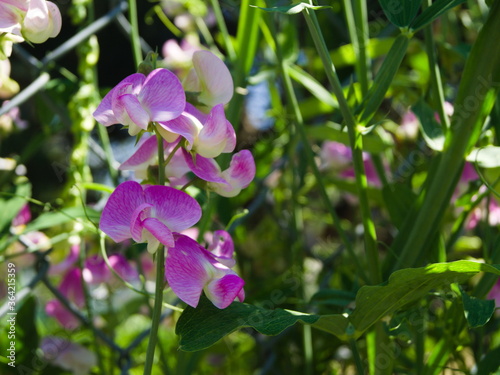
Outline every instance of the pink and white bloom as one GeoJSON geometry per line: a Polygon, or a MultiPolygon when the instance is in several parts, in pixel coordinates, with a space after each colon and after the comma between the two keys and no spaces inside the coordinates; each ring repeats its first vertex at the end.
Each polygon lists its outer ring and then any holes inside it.
{"type": "Polygon", "coordinates": [[[43,358],[47,361],[65,370],[70,371],[75,375],[88,375],[93,367],[97,366],[97,357],[93,352],[80,345],[59,337],[51,336],[46,336],[41,340],[40,348],[43,354],[43,358]]]}
{"type": "Polygon", "coordinates": [[[231,269],[218,261],[216,257],[192,239],[183,235],[176,235],[175,243],[175,247],[169,248],[166,261],[166,278],[173,291],[179,298],[192,307],[196,307],[203,291],[216,307],[223,309],[230,305],[236,298],[240,301],[244,301],[244,281],[231,269]]]}
{"type": "MultiPolygon", "coordinates": [[[[65,275],[59,287],[60,293],[77,307],[81,309],[85,306],[85,298],[83,289],[81,271],[77,268],[73,268],[65,275]]],[[[81,322],[57,299],[53,299],[47,303],[45,310],[48,315],[53,317],[65,328],[70,330],[75,329],[80,326],[81,322]]]]}
{"type": "Polygon", "coordinates": [[[197,99],[198,103],[202,106],[204,110],[212,108],[218,104],[227,104],[233,95],[234,87],[233,81],[230,73],[224,62],[211,52],[202,50],[193,53],[193,67],[183,82],[184,89],[188,92],[198,94],[197,99]]]}
{"type": "MultiPolygon", "coordinates": [[[[85,282],[91,285],[97,285],[103,283],[108,283],[112,280],[114,276],[105,261],[101,256],[95,255],[86,259],[84,268],[82,271],[82,275],[85,282]]],[[[139,276],[137,271],[122,254],[111,254],[108,259],[111,266],[120,277],[126,281],[131,282],[138,280],[139,276]]]]}
{"type": "Polygon", "coordinates": [[[57,6],[53,2],[42,0],[3,0],[0,4],[0,33],[6,33],[10,34],[14,37],[10,39],[14,42],[21,42],[25,39],[33,43],[43,43],[49,38],[55,37],[59,34],[62,24],[61,14],[57,6]]]}
{"type": "Polygon", "coordinates": [[[230,165],[227,170],[221,171],[220,167],[214,159],[205,158],[199,155],[194,158],[186,151],[184,151],[185,160],[194,174],[198,177],[208,182],[208,188],[220,195],[226,197],[233,197],[239,194],[242,189],[247,187],[252,181],[255,176],[256,171],[254,159],[250,151],[243,150],[233,155],[230,165]]]}
{"type": "Polygon", "coordinates": [[[206,158],[212,158],[216,157],[222,153],[228,153],[233,151],[236,145],[236,135],[230,122],[226,119],[223,106],[222,104],[215,105],[208,115],[203,114],[194,107],[188,103],[185,110],[182,115],[171,121],[163,122],[159,122],[159,127],[157,128],[165,139],[172,139],[171,134],[180,134],[185,140],[184,148],[193,153],[196,153],[206,158]]]}
{"type": "Polygon", "coordinates": [[[130,238],[138,242],[148,242],[148,252],[155,253],[160,243],[168,247],[174,247],[174,232],[179,232],[192,226],[201,218],[201,208],[194,198],[183,192],[167,186],[143,186],[133,181],[128,181],[119,185],[111,195],[103,210],[100,221],[100,229],[116,242],[120,242],[130,238]]]}
{"type": "Polygon", "coordinates": [[[93,114],[95,119],[104,126],[108,126],[120,123],[128,127],[129,135],[136,135],[142,130],[147,130],[150,122],[167,121],[173,120],[181,114],[185,107],[185,95],[181,83],[173,73],[166,69],[159,68],[152,71],[147,77],[140,73],[133,74],[124,79],[105,96],[93,114]]]}

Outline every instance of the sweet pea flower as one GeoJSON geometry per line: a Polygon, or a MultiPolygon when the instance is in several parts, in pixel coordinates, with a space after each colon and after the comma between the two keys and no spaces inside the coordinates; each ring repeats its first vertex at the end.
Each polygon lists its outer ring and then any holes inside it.
{"type": "Polygon", "coordinates": [[[185,138],[185,143],[184,148],[193,153],[196,153],[206,158],[213,158],[223,153],[228,153],[233,151],[236,145],[236,135],[232,126],[225,116],[223,105],[219,104],[213,107],[208,115],[205,115],[187,102],[185,111],[178,117],[171,121],[163,122],[159,122],[159,127],[157,128],[165,139],[171,138],[170,134],[178,134],[185,138]]]}
{"type": "Polygon", "coordinates": [[[218,261],[215,256],[189,237],[182,235],[176,235],[175,246],[168,249],[165,274],[169,285],[178,297],[190,306],[195,307],[198,305],[199,299],[203,291],[216,307],[223,309],[230,305],[237,297],[239,301],[244,301],[244,292],[243,290],[244,282],[236,273],[226,266],[218,261]]]}
{"type": "Polygon", "coordinates": [[[201,208],[194,198],[183,192],[167,186],[143,186],[133,181],[128,181],[119,185],[111,195],[103,210],[100,221],[100,229],[116,242],[120,242],[130,238],[138,242],[147,242],[148,252],[155,253],[160,243],[168,247],[174,247],[174,239],[173,232],[179,232],[194,225],[201,218],[201,208]]]}
{"type": "MultiPolygon", "coordinates": [[[[112,273],[105,261],[101,256],[95,255],[86,259],[84,268],[82,271],[82,275],[85,282],[91,285],[97,285],[103,283],[107,283],[111,281],[113,277],[112,273]]],[[[122,254],[111,254],[108,259],[111,266],[120,277],[126,281],[131,282],[138,280],[139,276],[137,271],[122,254]]]]}
{"type": "Polygon", "coordinates": [[[79,257],[80,251],[80,243],[78,242],[70,245],[70,252],[67,257],[66,257],[60,262],[56,264],[51,264],[48,272],[50,276],[51,275],[57,275],[62,274],[68,271],[77,261],[79,257]]]}
{"type": "Polygon", "coordinates": [[[120,123],[128,127],[129,135],[136,135],[142,130],[147,130],[150,122],[167,121],[173,120],[181,114],[185,107],[185,95],[181,83],[173,73],[166,69],[159,68],[152,71],[147,77],[140,73],[133,74],[124,79],[105,96],[93,114],[94,118],[104,126],[108,126],[120,123]]]}
{"type": "Polygon", "coordinates": [[[95,354],[91,351],[80,345],[59,337],[47,336],[41,340],[40,348],[43,354],[43,358],[47,361],[65,370],[70,371],[75,375],[88,375],[93,367],[97,366],[97,359],[95,354]]]}
{"type": "Polygon", "coordinates": [[[193,53],[201,49],[197,38],[190,34],[188,34],[180,43],[175,39],[170,39],[165,42],[162,48],[162,53],[164,57],[163,62],[168,69],[174,69],[177,73],[182,70],[191,68],[193,56],[193,53]]]}
{"type": "Polygon", "coordinates": [[[211,252],[218,262],[230,268],[234,267],[236,262],[233,257],[234,251],[234,243],[231,236],[227,231],[221,230],[217,230],[211,235],[211,239],[208,241],[210,244],[207,250],[211,252]]]}
{"type": "Polygon", "coordinates": [[[249,185],[255,176],[256,171],[255,164],[252,154],[247,150],[243,150],[233,155],[229,168],[222,172],[217,162],[213,159],[205,158],[199,155],[194,159],[188,152],[184,150],[185,160],[194,174],[198,177],[208,182],[208,188],[220,195],[226,197],[233,197],[239,194],[241,190],[249,185]]]}
{"type": "MultiPolygon", "coordinates": [[[[59,287],[60,293],[77,307],[81,309],[85,306],[85,298],[83,289],[81,271],[77,268],[73,268],[65,275],[59,287]]],[[[53,299],[47,303],[45,310],[48,315],[54,317],[64,328],[72,330],[80,326],[80,321],[57,299],[53,299]]]]}
{"type": "Polygon", "coordinates": [[[0,33],[9,33],[12,37],[11,42],[21,42],[25,39],[33,43],[43,43],[49,38],[56,37],[59,33],[61,29],[62,21],[60,12],[57,6],[52,2],[43,0],[5,0],[0,3],[0,33]]]}
{"type": "Polygon", "coordinates": [[[204,110],[209,109],[218,104],[227,104],[233,95],[233,81],[230,73],[224,62],[211,52],[202,50],[193,53],[193,67],[183,82],[184,89],[188,92],[197,94],[197,100],[204,110]]]}

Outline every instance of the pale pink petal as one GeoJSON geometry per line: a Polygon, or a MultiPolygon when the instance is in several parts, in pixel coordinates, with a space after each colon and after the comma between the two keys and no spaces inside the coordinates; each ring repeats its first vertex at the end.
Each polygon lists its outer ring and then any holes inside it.
{"type": "Polygon", "coordinates": [[[149,123],[151,119],[147,111],[143,108],[141,104],[135,95],[131,94],[126,94],[118,96],[113,102],[112,105],[113,112],[118,120],[124,125],[130,125],[134,124],[138,127],[144,130],[147,130],[149,123]]]}
{"type": "Polygon", "coordinates": [[[197,76],[190,74],[184,83],[184,88],[188,91],[201,92],[198,98],[199,101],[210,108],[218,104],[227,104],[233,95],[233,81],[229,71],[222,60],[209,51],[196,51],[193,55],[193,66],[197,76]]]}
{"type": "Polygon", "coordinates": [[[131,233],[130,229],[132,217],[137,207],[145,202],[144,194],[141,185],[133,181],[128,181],[119,185],[111,195],[103,210],[100,221],[99,228],[116,242],[120,242],[125,240],[131,238],[131,233]]]}
{"type": "Polygon", "coordinates": [[[197,242],[186,236],[181,236],[176,237],[175,247],[169,248],[167,253],[165,274],[169,285],[177,296],[183,301],[192,307],[196,307],[204,287],[211,277],[209,273],[213,267],[209,259],[205,256],[205,251],[197,242]]]}
{"type": "Polygon", "coordinates": [[[221,176],[221,172],[220,168],[215,160],[211,159],[205,158],[199,155],[195,155],[195,160],[193,160],[193,156],[189,153],[187,151],[183,150],[185,160],[192,172],[198,177],[206,181],[219,183],[222,184],[227,184],[226,180],[221,176]]]}
{"type": "Polygon", "coordinates": [[[167,130],[172,133],[178,134],[186,139],[188,143],[187,148],[190,149],[194,143],[199,131],[202,127],[202,124],[193,116],[185,112],[183,112],[180,116],[173,120],[164,122],[159,122],[159,124],[163,129],[167,130]]]}
{"type": "Polygon", "coordinates": [[[158,186],[148,186],[144,191],[148,203],[152,204],[152,208],[151,217],[155,217],[168,227],[173,232],[179,232],[192,226],[198,222],[201,216],[201,208],[197,201],[185,192],[166,186],[158,186]]]}
{"type": "Polygon", "coordinates": [[[214,183],[209,184],[210,188],[220,195],[226,197],[232,197],[237,195],[241,190],[250,184],[255,176],[256,171],[255,164],[252,154],[247,150],[243,150],[233,155],[229,168],[226,171],[222,172],[222,176],[226,182],[226,184],[214,183]]]}
{"type": "Polygon", "coordinates": [[[185,105],[185,94],[182,85],[176,76],[167,69],[160,68],[151,72],[146,79],[138,97],[141,103],[149,114],[152,121],[168,121],[176,118],[184,111],[185,105]]]}
{"type": "Polygon", "coordinates": [[[200,132],[195,147],[196,145],[195,151],[200,155],[207,158],[213,158],[217,156],[222,152],[227,149],[226,146],[229,143],[232,148],[227,151],[231,153],[234,149],[236,136],[230,123],[226,119],[223,106],[221,103],[212,108],[209,115],[200,132]]]}
{"type": "Polygon", "coordinates": [[[30,0],[28,10],[24,18],[22,32],[24,37],[34,43],[43,43],[49,38],[52,33],[52,29],[50,27],[50,21],[48,8],[45,0],[30,0]]]}
{"type": "Polygon", "coordinates": [[[143,227],[147,230],[159,241],[166,247],[169,248],[174,246],[174,238],[172,233],[170,229],[163,223],[159,220],[155,218],[147,218],[142,223],[143,227]]]}
{"type": "Polygon", "coordinates": [[[242,289],[244,285],[244,281],[240,277],[235,274],[228,274],[223,277],[219,279],[215,279],[210,282],[205,289],[206,294],[208,299],[212,301],[214,305],[220,309],[223,309],[227,307],[233,302],[235,298],[239,296],[242,289]]]}
{"type": "Polygon", "coordinates": [[[55,37],[59,34],[62,27],[62,20],[61,15],[59,9],[56,4],[52,3],[54,2],[47,1],[47,5],[52,24],[52,32],[49,37],[55,37]]]}

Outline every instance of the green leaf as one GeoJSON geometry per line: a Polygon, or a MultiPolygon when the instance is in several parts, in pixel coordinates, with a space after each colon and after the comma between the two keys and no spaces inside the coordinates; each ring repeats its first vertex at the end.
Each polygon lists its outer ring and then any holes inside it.
{"type": "Polygon", "coordinates": [[[334,108],[338,108],[338,103],[334,96],[312,76],[306,72],[296,65],[290,65],[287,70],[288,73],[291,78],[302,85],[313,95],[322,102],[334,108]]]}
{"type": "Polygon", "coordinates": [[[496,146],[489,146],[481,148],[475,149],[466,157],[466,160],[475,164],[482,168],[496,168],[500,167],[500,147],[496,146]]]}
{"type": "Polygon", "coordinates": [[[180,349],[187,351],[197,351],[209,347],[225,336],[238,329],[245,327],[251,327],[263,334],[268,335],[277,335],[285,329],[299,321],[310,324],[315,323],[320,317],[316,315],[310,315],[282,309],[269,310],[247,304],[237,302],[233,302],[230,306],[224,309],[218,309],[203,294],[197,308],[188,307],[184,310],[177,323],[176,328],[176,332],[180,337],[180,349]]]}
{"type": "Polygon", "coordinates": [[[34,356],[39,345],[39,337],[36,325],[35,313],[36,311],[36,301],[32,295],[23,302],[15,318],[16,322],[16,338],[15,338],[17,349],[17,356],[16,361],[20,364],[31,365],[33,356],[34,356]]]}
{"type": "Polygon", "coordinates": [[[379,0],[380,4],[384,12],[389,20],[395,25],[401,28],[408,27],[414,19],[417,14],[421,4],[421,0],[408,0],[404,1],[394,0],[379,0]]]}
{"type": "Polygon", "coordinates": [[[423,137],[427,145],[432,149],[436,151],[442,151],[443,149],[445,138],[440,124],[436,121],[434,112],[430,106],[421,98],[412,108],[412,110],[418,118],[420,123],[420,128],[421,128],[423,137]]]}
{"type": "Polygon", "coordinates": [[[358,337],[380,319],[407,305],[411,304],[423,298],[432,290],[442,288],[454,283],[462,283],[472,276],[480,272],[489,272],[500,276],[500,267],[471,261],[461,261],[431,264],[425,267],[419,268],[403,269],[395,272],[390,276],[387,286],[365,286],[360,289],[356,298],[356,308],[348,318],[355,330],[353,337],[358,337]]]}
{"type": "MultiPolygon", "coordinates": [[[[349,146],[350,144],[348,134],[346,129],[342,130],[342,125],[331,122],[329,122],[322,126],[314,126],[306,128],[306,131],[308,136],[318,140],[329,140],[339,142],[349,146]]],[[[375,131],[363,136],[363,150],[372,153],[380,153],[394,146],[393,138],[383,136],[375,131]]]]}
{"type": "Polygon", "coordinates": [[[467,0],[435,0],[431,6],[427,8],[411,23],[410,27],[413,32],[417,31],[424,27],[436,19],[444,13],[452,8],[461,4],[467,0]]]}
{"type": "Polygon", "coordinates": [[[81,207],[70,207],[72,208],[63,209],[57,212],[47,212],[42,214],[33,221],[26,226],[25,232],[36,231],[53,227],[61,225],[70,221],[81,219],[84,221],[87,221],[87,214],[89,219],[93,221],[91,222],[97,223],[100,217],[100,213],[96,211],[89,208],[84,209],[81,207]]]}
{"type": "Polygon", "coordinates": [[[332,8],[331,6],[314,6],[307,3],[297,3],[299,4],[294,4],[287,6],[282,6],[269,8],[259,7],[252,5],[250,6],[269,12],[276,12],[290,15],[297,14],[301,12],[305,9],[309,9],[316,10],[332,8]]]}
{"type": "Polygon", "coordinates": [[[394,42],[392,46],[383,62],[381,67],[375,78],[373,83],[362,103],[358,107],[357,112],[360,113],[360,122],[366,125],[371,118],[379,108],[397,72],[406,53],[407,48],[409,44],[409,36],[401,34],[394,40],[394,42]]]}
{"type": "Polygon", "coordinates": [[[486,375],[493,374],[500,374],[500,345],[494,349],[490,351],[482,358],[478,364],[477,370],[476,374],[482,374],[486,375]]]}
{"type": "Polygon", "coordinates": [[[396,183],[385,186],[382,190],[382,193],[385,203],[387,209],[391,218],[392,223],[399,229],[403,223],[409,211],[418,196],[406,185],[396,183]]]}
{"type": "Polygon", "coordinates": [[[475,328],[483,326],[489,321],[493,314],[495,310],[495,300],[481,300],[469,295],[462,290],[460,290],[464,309],[465,316],[470,327],[475,328]]]}

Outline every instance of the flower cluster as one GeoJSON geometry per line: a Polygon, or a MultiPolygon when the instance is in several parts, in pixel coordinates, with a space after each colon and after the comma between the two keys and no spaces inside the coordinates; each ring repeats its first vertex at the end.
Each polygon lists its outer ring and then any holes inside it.
{"type": "Polygon", "coordinates": [[[57,36],[61,29],[62,21],[60,12],[58,8],[54,3],[44,0],[0,0],[0,61],[10,56],[12,49],[12,44],[22,42],[26,40],[32,43],[43,43],[49,38],[57,36]]]}
{"type": "Polygon", "coordinates": [[[162,68],[154,69],[146,76],[141,73],[131,74],[108,92],[94,113],[95,119],[104,126],[119,124],[128,127],[129,134],[140,137],[135,153],[120,166],[120,170],[135,170],[137,178],[146,179],[148,167],[156,163],[158,144],[157,136],[163,144],[165,174],[169,185],[142,185],[134,181],[127,181],[120,184],[110,196],[103,210],[100,222],[100,229],[116,242],[132,239],[137,242],[145,242],[150,253],[155,253],[163,245],[167,251],[165,277],[172,290],[187,304],[196,307],[202,292],[219,308],[224,308],[237,298],[242,301],[244,297],[243,287],[244,281],[231,269],[234,265],[232,241],[226,232],[216,232],[212,246],[208,250],[183,233],[197,223],[201,216],[201,208],[197,201],[181,189],[175,188],[189,182],[188,176],[191,172],[197,179],[205,182],[206,188],[226,197],[233,197],[250,184],[255,174],[255,165],[251,153],[246,149],[234,154],[228,168],[223,171],[215,158],[224,153],[232,153],[236,146],[236,134],[231,124],[226,118],[224,108],[233,95],[233,83],[230,73],[222,61],[209,51],[195,51],[192,60],[193,66],[182,83],[171,71],[162,68]]]}

